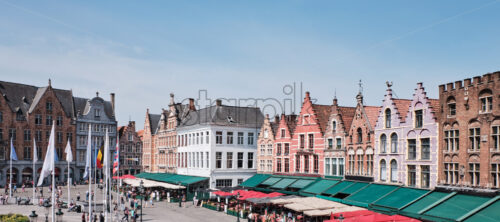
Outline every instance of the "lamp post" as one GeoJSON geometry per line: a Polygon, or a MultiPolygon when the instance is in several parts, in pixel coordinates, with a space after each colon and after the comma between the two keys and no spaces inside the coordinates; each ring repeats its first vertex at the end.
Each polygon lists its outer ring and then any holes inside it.
{"type": "Polygon", "coordinates": [[[56,212],[56,221],[59,222],[63,222],[63,214],[65,214],[61,211],[61,207],[60,209],[59,207],[58,212],[56,212]]]}
{"type": "Polygon", "coordinates": [[[240,212],[239,199],[240,195],[239,192],[236,196],[237,200],[237,222],[240,222],[240,212]]]}
{"type": "MultiPolygon", "coordinates": [[[[183,207],[182,206],[182,190],[179,194],[179,208],[183,207]]],[[[181,182],[179,182],[178,185],[181,186],[181,182]]]]}
{"type": "Polygon", "coordinates": [[[45,209],[45,222],[49,222],[48,217],[50,209],[50,207],[53,205],[49,204],[51,203],[45,202],[44,201],[43,206],[45,209]]]}
{"type": "Polygon", "coordinates": [[[37,222],[38,216],[35,211],[36,210],[33,210],[31,215],[29,215],[29,218],[30,222],[37,222]]]}
{"type": "Polygon", "coordinates": [[[143,206],[144,190],[144,184],[143,180],[140,181],[140,185],[141,201],[141,210],[140,221],[142,222],[143,206]]]}

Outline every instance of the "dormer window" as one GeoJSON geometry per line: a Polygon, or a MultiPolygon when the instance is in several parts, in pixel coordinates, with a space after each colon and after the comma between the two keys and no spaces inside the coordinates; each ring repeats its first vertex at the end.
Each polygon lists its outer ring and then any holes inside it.
{"type": "Polygon", "coordinates": [[[390,109],[386,109],[385,112],[385,127],[387,128],[391,128],[391,111],[390,109]]]}
{"type": "Polygon", "coordinates": [[[362,130],[363,129],[359,128],[357,130],[357,141],[358,143],[362,143],[363,141],[362,134],[362,130]]]}
{"type": "Polygon", "coordinates": [[[233,120],[232,116],[228,116],[227,119],[229,123],[235,123],[234,118],[233,120]]]}
{"type": "Polygon", "coordinates": [[[46,102],[46,111],[47,111],[51,112],[53,109],[52,102],[46,102]]]}
{"type": "Polygon", "coordinates": [[[285,129],[281,129],[281,138],[285,138],[286,136],[286,134],[285,129]]]}
{"type": "Polygon", "coordinates": [[[100,109],[95,109],[95,117],[100,117],[101,116],[100,109]]]}
{"type": "Polygon", "coordinates": [[[19,110],[16,114],[16,120],[19,121],[23,121],[25,120],[25,116],[23,114],[21,110],[19,110]]]}
{"type": "Polygon", "coordinates": [[[335,131],[336,131],[337,125],[337,123],[334,119],[332,122],[332,130],[335,131]]]}

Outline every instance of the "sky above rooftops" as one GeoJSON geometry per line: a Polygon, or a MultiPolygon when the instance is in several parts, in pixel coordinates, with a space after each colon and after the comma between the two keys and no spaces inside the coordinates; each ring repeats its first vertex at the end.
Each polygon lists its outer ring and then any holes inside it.
{"type": "MultiPolygon", "coordinates": [[[[197,98],[200,90],[206,90],[208,98],[275,98],[280,102],[291,97],[292,93],[301,94],[308,90],[319,104],[331,104],[336,93],[340,105],[355,106],[355,96],[359,90],[358,81],[362,79],[366,105],[381,105],[387,81],[392,81],[394,94],[400,98],[411,98],[417,82],[423,82],[430,98],[438,98],[438,85],[499,70],[500,58],[500,1],[485,0],[469,1],[446,0],[438,1],[297,1],[70,1],[18,1],[0,0],[0,80],[46,86],[50,77],[55,88],[72,89],[75,96],[91,98],[97,90],[107,101],[111,92],[116,93],[116,113],[120,125],[125,125],[129,118],[136,121],[138,129],[142,128],[147,107],[153,113],[158,113],[169,104],[169,93],[174,91],[177,101],[190,97],[197,98]]],[[[295,95],[295,106],[301,106],[300,97],[295,95]]]]}

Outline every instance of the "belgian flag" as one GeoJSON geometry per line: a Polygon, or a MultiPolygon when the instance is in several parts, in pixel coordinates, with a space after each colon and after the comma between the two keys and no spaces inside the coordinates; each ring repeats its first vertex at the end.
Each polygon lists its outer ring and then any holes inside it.
{"type": "Polygon", "coordinates": [[[96,166],[98,169],[102,169],[103,167],[102,161],[103,159],[103,153],[104,143],[102,143],[100,148],[99,148],[96,160],[96,166]]]}

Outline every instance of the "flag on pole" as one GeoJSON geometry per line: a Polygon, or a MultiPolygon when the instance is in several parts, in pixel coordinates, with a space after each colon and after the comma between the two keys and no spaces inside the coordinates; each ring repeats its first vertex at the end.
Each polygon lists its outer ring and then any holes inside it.
{"type": "Polygon", "coordinates": [[[13,160],[18,161],[18,159],[15,149],[13,145],[13,139],[11,136],[11,148],[10,159],[13,160]]]}
{"type": "Polygon", "coordinates": [[[72,152],[70,144],[70,140],[68,140],[67,145],[65,149],[66,157],[66,161],[68,162],[72,162],[73,160],[72,152]]]}
{"type": "Polygon", "coordinates": [[[86,163],[84,175],[83,177],[85,178],[88,177],[89,173],[89,172],[91,169],[92,150],[91,145],[91,129],[89,125],[89,130],[88,137],[86,153],[86,163]]]}
{"type": "Polygon", "coordinates": [[[117,174],[116,173],[119,169],[119,140],[117,136],[116,146],[116,150],[114,154],[113,167],[113,174],[117,174]]]}
{"type": "Polygon", "coordinates": [[[35,138],[33,141],[33,161],[35,164],[38,160],[38,156],[36,144],[35,138]]]}
{"type": "Polygon", "coordinates": [[[51,171],[55,170],[54,169],[56,155],[55,152],[55,135],[54,137],[55,131],[55,127],[56,126],[52,125],[52,128],[48,143],[48,146],[43,165],[40,175],[39,179],[38,184],[37,186],[41,186],[44,178],[50,175],[51,171]]]}
{"type": "Polygon", "coordinates": [[[102,151],[104,144],[102,144],[97,153],[96,160],[96,166],[98,169],[102,169],[103,167],[103,155],[102,151]]]}

